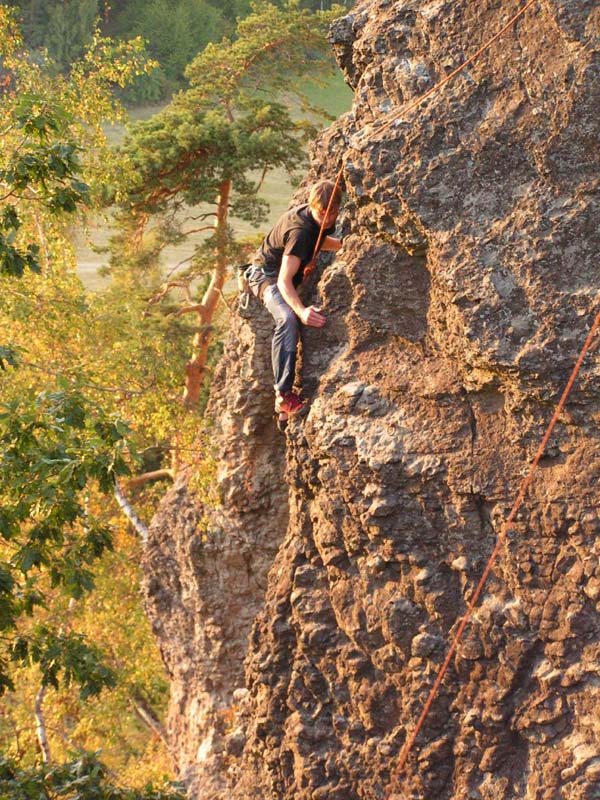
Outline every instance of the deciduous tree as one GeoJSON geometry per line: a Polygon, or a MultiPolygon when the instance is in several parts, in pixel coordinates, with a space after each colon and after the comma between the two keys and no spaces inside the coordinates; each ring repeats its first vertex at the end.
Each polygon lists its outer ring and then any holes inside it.
{"type": "Polygon", "coordinates": [[[10,759],[0,758],[0,780],[3,800],[59,800],[66,797],[90,800],[184,800],[184,795],[169,787],[159,788],[148,786],[143,790],[125,789],[115,784],[105,768],[94,755],[89,754],[78,760],[59,765],[45,765],[40,767],[25,769],[10,759]]]}
{"type": "MultiPolygon", "coordinates": [[[[86,296],[75,274],[70,232],[74,219],[102,193],[106,174],[107,146],[102,137],[101,123],[119,112],[109,89],[145,68],[140,43],[118,45],[96,37],[81,61],[73,65],[69,76],[52,78],[24,52],[13,19],[4,6],[0,6],[0,52],[11,85],[0,97],[2,113],[0,167],[0,413],[0,692],[13,688],[30,699],[32,730],[34,698],[42,754],[49,760],[61,731],[46,731],[45,705],[58,689],[65,697],[76,688],[88,701],[126,672],[137,702],[146,708],[148,694],[139,691],[139,680],[118,663],[110,641],[102,641],[109,653],[108,660],[94,641],[79,628],[100,562],[111,555],[115,532],[106,508],[106,496],[112,494],[116,477],[128,475],[133,461],[128,427],[121,421],[124,399],[137,394],[136,376],[127,375],[125,388],[115,385],[126,357],[115,346],[127,328],[127,313],[86,296]]],[[[2,773],[3,788],[12,787],[7,797],[26,797],[24,786],[37,786],[32,775],[18,770],[12,776],[2,773]]],[[[30,757],[33,746],[24,727],[13,732],[17,755],[30,757]]],[[[0,723],[0,736],[13,718],[10,699],[5,698],[0,723]]],[[[39,785],[51,773],[39,772],[39,785]]]]}

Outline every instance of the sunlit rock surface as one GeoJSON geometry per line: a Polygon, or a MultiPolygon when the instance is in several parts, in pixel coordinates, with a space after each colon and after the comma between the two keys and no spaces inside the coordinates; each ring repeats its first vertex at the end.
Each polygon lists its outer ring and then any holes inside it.
{"type": "MultiPolygon", "coordinates": [[[[402,745],[412,730],[456,628],[591,325],[599,296],[600,8],[595,0],[541,0],[488,52],[424,104],[378,134],[389,115],[437,83],[499,30],[522,3],[482,1],[363,2],[332,27],[331,43],[356,96],[353,112],[335,124],[315,147],[309,180],[333,175],[345,153],[344,250],[323,270],[311,296],[329,318],[325,329],[305,331],[301,379],[311,402],[309,414],[279,435],[272,417],[268,316],[256,306],[233,329],[212,401],[219,509],[202,508],[184,477],[166,500],[153,526],[146,562],[148,609],[174,683],[170,722],[172,749],[195,797],[204,800],[377,800],[386,796],[402,745]]],[[[600,798],[600,564],[599,473],[600,370],[596,351],[586,361],[530,491],[397,787],[405,800],[579,800],[600,798]]]]}

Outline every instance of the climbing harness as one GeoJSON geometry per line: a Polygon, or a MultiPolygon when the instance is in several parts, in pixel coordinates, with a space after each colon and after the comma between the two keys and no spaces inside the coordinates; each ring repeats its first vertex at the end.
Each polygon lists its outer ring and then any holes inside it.
{"type": "Polygon", "coordinates": [[[237,267],[237,278],[239,294],[239,308],[244,311],[248,310],[251,291],[249,281],[253,264],[244,264],[237,267]]]}
{"type": "MultiPolygon", "coordinates": [[[[398,787],[399,780],[410,753],[427,716],[466,627],[474,611],[493,566],[500,554],[503,545],[516,515],[523,503],[553,430],[563,409],[587,353],[600,326],[600,312],[596,317],[551,420],[540,444],[526,477],[522,483],[511,510],[498,535],[495,546],[479,582],[469,601],[467,609],[460,622],[445,659],[427,698],[414,729],[404,745],[397,766],[392,772],[390,782],[386,792],[387,797],[399,800],[403,797],[398,787]]],[[[470,57],[424,94],[392,114],[388,120],[381,125],[372,133],[374,137],[386,131],[400,118],[416,108],[460,73],[473,62],[518,21],[537,0],[529,0],[502,28],[470,57]]],[[[332,205],[334,194],[333,192],[321,227],[313,261],[316,256],[324,233],[325,221],[332,205]]],[[[342,163],[335,180],[336,188],[341,184],[347,155],[342,155],[342,163]]]]}

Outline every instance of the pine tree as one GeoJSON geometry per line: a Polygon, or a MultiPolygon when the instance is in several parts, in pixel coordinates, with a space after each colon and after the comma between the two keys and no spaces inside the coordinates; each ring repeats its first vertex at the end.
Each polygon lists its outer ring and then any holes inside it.
{"type": "Polygon", "coordinates": [[[131,165],[122,188],[121,223],[129,235],[120,237],[119,247],[112,260],[114,274],[126,264],[127,271],[142,271],[159,257],[165,245],[186,237],[192,230],[213,232],[203,245],[195,250],[190,267],[164,286],[156,299],[166,299],[174,289],[184,294],[184,302],[177,315],[194,314],[198,322],[186,374],[184,405],[196,408],[208,358],[212,318],[221,297],[230,260],[239,257],[228,222],[230,214],[256,223],[264,218],[265,207],[256,193],[261,182],[255,176],[277,167],[291,172],[304,162],[306,141],[315,133],[311,125],[291,115],[289,97],[294,91],[293,76],[316,76],[333,68],[324,34],[331,19],[340,9],[316,16],[292,3],[280,9],[265,1],[254,4],[253,13],[238,23],[235,39],[209,44],[186,69],[191,89],[176,96],[166,110],[133,128],[123,147],[131,165]],[[193,283],[208,273],[211,279],[201,299],[193,297],[193,283]],[[202,222],[196,225],[199,204],[207,204],[211,210],[204,213],[202,222]]]}

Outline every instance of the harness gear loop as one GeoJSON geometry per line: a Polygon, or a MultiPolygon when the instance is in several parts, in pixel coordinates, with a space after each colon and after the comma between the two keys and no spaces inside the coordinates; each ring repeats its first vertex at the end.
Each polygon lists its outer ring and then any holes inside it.
{"type": "Polygon", "coordinates": [[[238,268],[238,276],[239,304],[239,308],[244,311],[248,309],[249,305],[251,290],[249,284],[249,280],[251,273],[252,265],[245,264],[238,268]]]}

